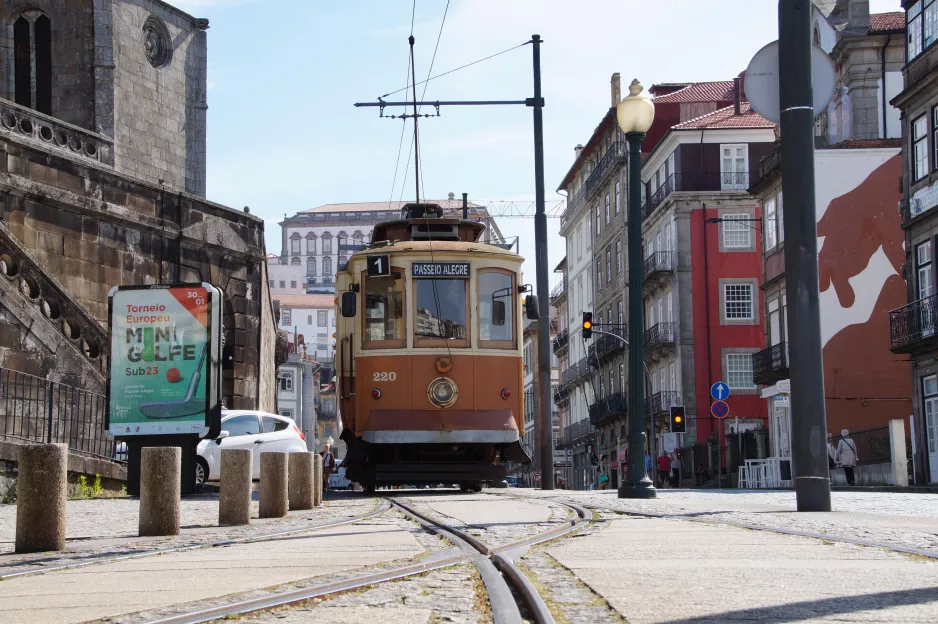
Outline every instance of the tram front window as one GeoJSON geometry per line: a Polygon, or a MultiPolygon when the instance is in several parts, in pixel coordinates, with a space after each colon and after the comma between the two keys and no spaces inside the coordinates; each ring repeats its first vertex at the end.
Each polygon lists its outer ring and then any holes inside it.
{"type": "Polygon", "coordinates": [[[494,270],[486,269],[479,272],[479,334],[480,348],[493,348],[510,349],[515,347],[514,338],[515,311],[514,307],[517,296],[513,287],[513,274],[494,270]]]}
{"type": "Polygon", "coordinates": [[[404,284],[402,274],[398,272],[386,277],[366,277],[365,282],[365,308],[364,313],[365,321],[364,344],[365,348],[398,348],[404,346],[405,332],[403,301],[404,284]]]}
{"type": "Polygon", "coordinates": [[[415,346],[433,346],[435,342],[446,341],[449,346],[468,346],[467,313],[467,280],[457,279],[415,279],[416,299],[415,334],[415,346]]]}

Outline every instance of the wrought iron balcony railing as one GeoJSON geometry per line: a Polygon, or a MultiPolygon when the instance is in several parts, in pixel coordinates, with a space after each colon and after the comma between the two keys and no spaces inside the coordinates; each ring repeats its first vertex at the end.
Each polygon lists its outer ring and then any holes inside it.
{"type": "Polygon", "coordinates": [[[555,355],[562,351],[568,346],[569,342],[569,333],[567,329],[565,329],[556,335],[553,341],[553,346],[552,348],[555,355]]]}
{"type": "Polygon", "coordinates": [[[554,389],[553,396],[553,400],[555,404],[560,404],[566,401],[570,398],[570,392],[568,388],[564,386],[560,386],[554,389]]]}
{"type": "Polygon", "coordinates": [[[561,228],[565,225],[566,221],[571,216],[590,198],[592,194],[602,183],[617,163],[624,162],[627,156],[628,149],[625,143],[617,141],[612,143],[578,191],[568,202],[566,208],[561,216],[561,228]]]}
{"type": "Polygon", "coordinates": [[[626,414],[627,406],[627,401],[625,393],[615,393],[604,398],[589,406],[588,410],[590,423],[595,426],[599,426],[615,418],[626,414]]]}
{"type": "Polygon", "coordinates": [[[787,343],[782,342],[761,351],[752,356],[753,368],[753,383],[758,384],[769,385],[779,380],[788,378],[789,372],[788,349],[787,343]]]}
{"type": "Polygon", "coordinates": [[[566,294],[567,288],[567,281],[568,280],[564,279],[554,287],[550,294],[550,301],[551,305],[556,305],[561,302],[566,294]]]}
{"type": "Polygon", "coordinates": [[[746,191],[749,186],[749,172],[706,173],[698,172],[681,174],[677,173],[673,174],[651,195],[647,199],[643,207],[643,219],[647,219],[654,211],[660,205],[674,192],[746,191]]]}
{"type": "Polygon", "coordinates": [[[751,180],[750,187],[757,185],[779,168],[781,163],[781,151],[779,145],[772,152],[762,159],[756,176],[751,180]]]}
{"type": "Polygon", "coordinates": [[[936,335],[936,316],[938,316],[938,294],[933,296],[914,302],[890,312],[890,329],[891,349],[892,353],[912,353],[933,348],[938,344],[938,335],[936,335]]]}
{"type": "Polygon", "coordinates": [[[659,323],[644,332],[643,341],[645,352],[659,347],[672,345],[676,342],[677,328],[677,323],[671,322],[659,323]]]}
{"type": "Polygon", "coordinates": [[[645,404],[646,416],[653,417],[662,414],[669,414],[671,407],[680,405],[680,397],[678,391],[662,391],[653,394],[645,400],[645,404]]]}
{"type": "Polygon", "coordinates": [[[563,444],[562,448],[568,448],[586,440],[594,434],[594,428],[588,419],[583,419],[564,428],[563,437],[562,436],[563,444]]]}
{"type": "Polygon", "coordinates": [[[575,363],[570,365],[567,369],[562,372],[561,379],[561,386],[566,387],[570,387],[575,385],[587,377],[592,373],[586,357],[575,363]]]}
{"type": "Polygon", "coordinates": [[[656,274],[663,273],[670,273],[674,271],[674,252],[668,251],[659,251],[651,254],[643,261],[643,280],[647,281],[656,274]]]}
{"type": "Polygon", "coordinates": [[[596,362],[616,353],[624,351],[626,347],[625,341],[623,339],[627,338],[627,330],[625,325],[620,326],[604,327],[603,331],[613,335],[598,335],[588,349],[588,361],[595,367],[596,362]]]}

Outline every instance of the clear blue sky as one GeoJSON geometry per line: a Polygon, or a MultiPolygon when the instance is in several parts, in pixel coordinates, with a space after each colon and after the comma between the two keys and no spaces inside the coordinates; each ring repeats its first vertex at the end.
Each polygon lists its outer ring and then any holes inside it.
{"type": "MultiPolygon", "coordinates": [[[[267,251],[280,252],[280,229],[275,222],[284,215],[327,203],[389,200],[401,136],[401,121],[379,118],[377,110],[353,108],[355,101],[369,101],[405,85],[413,0],[169,0],[196,16],[209,18],[208,198],[235,208],[250,206],[253,213],[267,219],[267,251]]],[[[609,78],[620,71],[624,86],[637,76],[643,83],[730,79],[744,70],[755,51],[778,37],[776,0],[451,0],[433,71],[440,73],[524,42],[537,32],[545,41],[542,50],[547,198],[561,199],[554,191],[572,162],[574,145],[585,142],[610,105],[609,78]]],[[[468,191],[471,200],[534,200],[532,115],[526,107],[444,108],[442,116],[421,122],[421,157],[426,195],[435,199],[468,191]]],[[[531,50],[528,46],[429,83],[427,99],[523,99],[532,95],[531,50]]],[[[416,39],[416,74],[421,81],[427,74],[447,0],[417,0],[413,32],[416,39]]],[[[500,219],[502,233],[521,236],[527,281],[534,283],[533,219],[500,219]]],[[[413,199],[413,166],[403,177],[412,128],[407,127],[393,198],[413,199]]],[[[549,220],[551,269],[564,255],[563,239],[557,234],[559,221],[549,220]]],[[[900,10],[899,0],[871,0],[871,13],[900,10]]]]}

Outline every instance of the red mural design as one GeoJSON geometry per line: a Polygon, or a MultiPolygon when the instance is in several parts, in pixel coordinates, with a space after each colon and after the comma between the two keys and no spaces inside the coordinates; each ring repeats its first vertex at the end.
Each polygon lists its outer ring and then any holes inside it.
{"type": "MultiPolygon", "coordinates": [[[[853,430],[885,426],[890,418],[906,418],[911,412],[909,369],[905,357],[890,353],[889,311],[904,304],[906,297],[905,283],[898,274],[885,280],[868,322],[847,326],[829,340],[823,349],[828,431],[837,431],[844,427],[853,430]]],[[[855,304],[856,295],[848,280],[861,274],[880,247],[899,274],[904,261],[903,232],[897,207],[900,195],[896,181],[901,173],[901,155],[896,155],[876,169],[854,190],[833,200],[818,225],[818,235],[826,237],[819,258],[820,291],[825,291],[832,286],[842,306],[848,309],[855,304]]]]}

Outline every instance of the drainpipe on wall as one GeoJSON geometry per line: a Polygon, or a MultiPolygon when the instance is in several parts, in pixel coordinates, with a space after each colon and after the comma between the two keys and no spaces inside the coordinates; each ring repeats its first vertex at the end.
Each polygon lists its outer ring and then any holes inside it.
{"type": "Polygon", "coordinates": [[[882,134],[881,138],[888,138],[887,125],[887,110],[888,102],[886,94],[886,52],[892,38],[892,34],[889,34],[885,43],[881,51],[881,65],[882,97],[882,134]]]}

